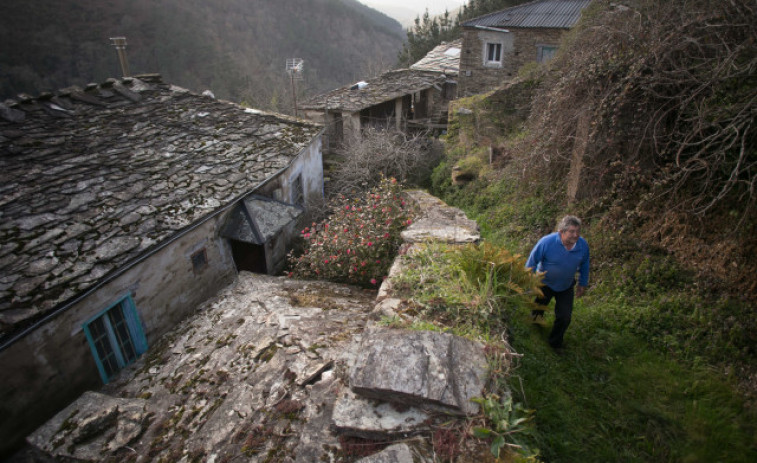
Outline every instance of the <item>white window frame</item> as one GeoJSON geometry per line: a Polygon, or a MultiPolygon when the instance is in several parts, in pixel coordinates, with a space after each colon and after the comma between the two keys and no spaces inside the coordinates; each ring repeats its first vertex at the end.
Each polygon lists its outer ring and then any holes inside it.
{"type": "Polygon", "coordinates": [[[499,68],[502,67],[503,61],[504,44],[500,42],[487,41],[484,43],[483,56],[484,67],[495,67],[499,68]],[[498,48],[498,54],[497,59],[490,60],[489,58],[492,50],[492,48],[498,48]]]}

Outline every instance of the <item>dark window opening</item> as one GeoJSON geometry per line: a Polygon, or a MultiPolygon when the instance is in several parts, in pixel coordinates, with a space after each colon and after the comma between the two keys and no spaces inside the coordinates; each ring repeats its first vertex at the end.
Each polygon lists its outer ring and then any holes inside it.
{"type": "Polygon", "coordinates": [[[194,273],[196,274],[200,273],[208,267],[208,262],[206,249],[204,247],[198,251],[192,254],[190,258],[192,263],[194,273]]]}
{"type": "Polygon", "coordinates": [[[298,175],[292,182],[292,203],[296,205],[303,206],[304,204],[304,193],[302,180],[302,176],[298,175]]]}
{"type": "Polygon", "coordinates": [[[235,240],[229,240],[231,247],[233,259],[238,271],[248,271],[256,273],[267,274],[267,270],[264,246],[235,240]]]}

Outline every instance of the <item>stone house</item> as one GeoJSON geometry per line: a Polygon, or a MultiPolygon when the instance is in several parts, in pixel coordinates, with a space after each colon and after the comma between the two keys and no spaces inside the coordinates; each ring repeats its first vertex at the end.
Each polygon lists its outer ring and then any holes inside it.
{"type": "Polygon", "coordinates": [[[289,239],[298,233],[298,220],[309,201],[323,197],[321,141],[322,127],[305,121],[256,111],[163,83],[158,75],[143,75],[32,97],[24,95],[0,105],[0,348],[0,455],[4,454],[49,417],[84,391],[106,383],[200,304],[232,281],[240,269],[272,274],[282,267],[289,239]]]}
{"type": "Polygon", "coordinates": [[[542,63],[553,57],[564,34],[577,23],[583,10],[590,4],[592,0],[538,0],[520,5],[482,16],[463,23],[462,53],[460,59],[459,90],[460,96],[467,96],[488,91],[517,76],[518,68],[530,62],[542,63]]]}
{"type": "Polygon", "coordinates": [[[346,140],[359,140],[362,129],[367,127],[394,128],[401,131],[424,130],[443,130],[446,126],[448,102],[456,97],[456,69],[440,72],[436,70],[414,69],[405,69],[390,71],[377,77],[312,97],[300,105],[306,117],[326,126],[324,152],[336,149],[346,140]]]}

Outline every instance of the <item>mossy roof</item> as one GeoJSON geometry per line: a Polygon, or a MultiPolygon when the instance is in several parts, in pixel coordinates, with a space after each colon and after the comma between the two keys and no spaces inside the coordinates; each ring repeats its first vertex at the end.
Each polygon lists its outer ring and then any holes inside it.
{"type": "Polygon", "coordinates": [[[136,78],[115,79],[83,89],[74,87],[33,98],[25,95],[0,105],[0,339],[18,324],[43,315],[97,284],[109,275],[172,238],[191,225],[224,209],[277,174],[318,138],[322,127],[305,121],[249,109],[163,83],[157,74],[136,78]]]}
{"type": "Polygon", "coordinates": [[[440,87],[448,78],[444,73],[405,69],[386,72],[379,76],[360,83],[346,86],[308,99],[301,104],[299,108],[314,110],[337,110],[355,112],[411,94],[434,87],[440,87]]]}

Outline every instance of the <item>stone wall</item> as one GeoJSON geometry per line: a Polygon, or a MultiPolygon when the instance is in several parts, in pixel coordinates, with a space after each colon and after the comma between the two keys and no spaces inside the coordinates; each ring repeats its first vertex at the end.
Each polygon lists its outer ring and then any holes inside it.
{"type": "MultiPolygon", "coordinates": [[[[7,451],[33,429],[87,389],[95,389],[102,383],[82,326],[88,320],[129,294],[133,299],[149,346],[193,312],[196,307],[233,281],[237,272],[227,240],[217,237],[228,212],[223,212],[193,228],[165,247],[150,255],[31,333],[0,353],[0,371],[13,371],[0,384],[0,416],[4,417],[0,425],[0,455],[7,451]],[[208,266],[200,271],[194,271],[191,255],[203,249],[206,253],[208,266]]],[[[320,136],[276,178],[256,191],[269,196],[280,195],[285,202],[291,201],[293,180],[301,174],[305,202],[323,197],[323,180],[320,136]]],[[[278,271],[283,265],[291,238],[297,234],[297,224],[291,224],[269,243],[267,268],[278,271]]]]}
{"type": "Polygon", "coordinates": [[[463,31],[463,50],[461,54],[458,92],[461,97],[482,93],[497,87],[508,81],[517,77],[518,69],[527,63],[536,61],[540,45],[557,46],[567,30],[561,29],[512,29],[508,32],[498,32],[468,28],[463,31]],[[501,43],[503,56],[501,66],[485,65],[484,60],[485,46],[487,42],[501,43]]]}
{"type": "Polygon", "coordinates": [[[0,433],[3,437],[0,447],[1,455],[52,415],[87,389],[97,389],[102,381],[81,325],[128,294],[133,298],[147,340],[148,346],[190,314],[199,304],[233,281],[236,272],[228,245],[218,237],[217,229],[222,222],[223,214],[204,223],[133,267],[0,353],[0,371],[11,372],[0,384],[0,433]],[[206,250],[208,266],[197,273],[193,268],[191,255],[202,248],[206,250]]]}

